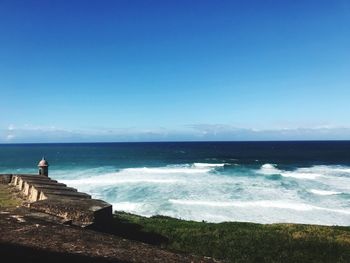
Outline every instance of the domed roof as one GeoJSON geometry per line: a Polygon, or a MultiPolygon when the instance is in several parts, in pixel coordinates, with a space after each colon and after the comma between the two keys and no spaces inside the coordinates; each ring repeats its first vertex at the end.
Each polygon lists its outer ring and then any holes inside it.
{"type": "Polygon", "coordinates": [[[46,161],[44,157],[42,159],[38,164],[39,167],[44,166],[49,166],[48,162],[46,161]]]}

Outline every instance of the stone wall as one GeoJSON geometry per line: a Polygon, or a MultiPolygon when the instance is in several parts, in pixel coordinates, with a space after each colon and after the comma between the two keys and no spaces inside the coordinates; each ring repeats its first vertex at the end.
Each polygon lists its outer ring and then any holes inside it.
{"type": "Polygon", "coordinates": [[[83,227],[94,225],[104,225],[112,220],[112,205],[102,200],[92,199],[91,196],[85,193],[79,192],[75,189],[50,178],[42,175],[24,174],[2,174],[0,177],[0,183],[8,184],[20,191],[22,196],[26,197],[29,204],[30,209],[37,211],[46,213],[61,218],[66,222],[70,222],[71,224],[83,227]]]}

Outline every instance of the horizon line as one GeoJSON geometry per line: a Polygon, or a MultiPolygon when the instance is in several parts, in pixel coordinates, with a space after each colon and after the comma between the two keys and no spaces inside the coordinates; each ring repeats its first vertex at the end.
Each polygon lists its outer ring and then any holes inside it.
{"type": "Polygon", "coordinates": [[[86,141],[82,142],[0,142],[0,145],[12,145],[35,144],[111,144],[115,143],[121,144],[125,144],[150,143],[213,143],[213,142],[217,143],[238,142],[236,143],[243,142],[255,143],[260,142],[350,142],[350,139],[334,139],[318,140],[320,139],[310,140],[306,139],[296,140],[290,139],[292,140],[280,140],[276,139],[278,140],[206,140],[208,141],[191,140],[175,141],[177,140],[171,141],[105,141],[107,142],[101,141],[94,141],[90,142],[86,141]]]}

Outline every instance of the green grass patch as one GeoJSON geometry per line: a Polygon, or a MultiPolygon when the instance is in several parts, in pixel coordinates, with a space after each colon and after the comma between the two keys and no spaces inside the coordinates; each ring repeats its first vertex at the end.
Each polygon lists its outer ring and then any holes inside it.
{"type": "Polygon", "coordinates": [[[10,187],[9,186],[4,184],[0,184],[0,209],[3,208],[8,208],[15,207],[21,204],[21,200],[12,192],[10,187]]]}
{"type": "MultiPolygon", "coordinates": [[[[161,216],[156,216],[148,218],[126,213],[117,212],[115,216],[116,227],[125,229],[121,232],[123,236],[147,242],[147,234],[160,237],[158,245],[168,249],[185,252],[202,256],[208,256],[233,262],[350,262],[350,227],[339,227],[293,224],[263,224],[228,222],[216,224],[212,223],[188,221],[161,216]]],[[[152,238],[153,244],[157,243],[152,238]]]]}

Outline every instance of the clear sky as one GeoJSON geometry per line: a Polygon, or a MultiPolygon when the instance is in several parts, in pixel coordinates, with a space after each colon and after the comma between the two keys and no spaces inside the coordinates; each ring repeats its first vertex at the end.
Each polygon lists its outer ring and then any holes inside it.
{"type": "Polygon", "coordinates": [[[104,1],[0,0],[0,142],[63,142],[86,141],[231,140],[350,139],[350,0],[293,0],[289,1],[249,0],[236,1],[180,0],[141,1],[125,0],[104,1]]]}

